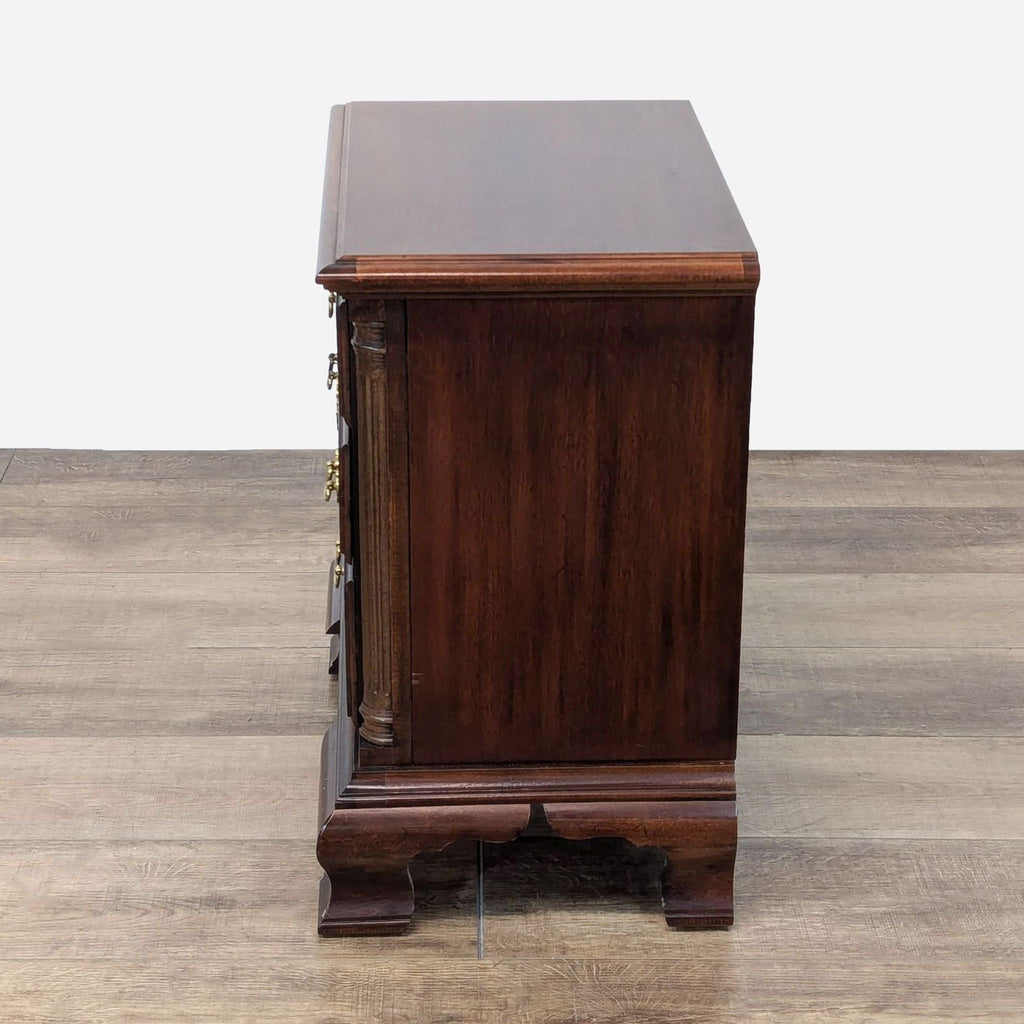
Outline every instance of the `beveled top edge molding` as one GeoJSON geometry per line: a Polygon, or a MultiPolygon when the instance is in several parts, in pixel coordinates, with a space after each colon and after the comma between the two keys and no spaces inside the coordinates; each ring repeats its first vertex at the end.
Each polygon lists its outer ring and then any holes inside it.
{"type": "Polygon", "coordinates": [[[592,294],[605,292],[751,294],[756,291],[760,275],[757,255],[754,251],[723,253],[554,254],[520,255],[461,255],[345,256],[324,267],[316,276],[317,283],[345,295],[388,295],[397,297],[415,295],[582,293],[592,294]]]}

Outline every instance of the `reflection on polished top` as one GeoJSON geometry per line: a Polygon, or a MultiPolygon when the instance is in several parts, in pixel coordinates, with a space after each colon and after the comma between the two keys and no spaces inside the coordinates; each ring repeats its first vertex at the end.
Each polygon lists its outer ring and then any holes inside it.
{"type": "Polygon", "coordinates": [[[431,102],[355,103],[333,108],[330,134],[318,270],[354,257],[485,256],[652,254],[753,254],[753,245],[690,104],[684,101],[618,101],[614,102],[431,102]]]}

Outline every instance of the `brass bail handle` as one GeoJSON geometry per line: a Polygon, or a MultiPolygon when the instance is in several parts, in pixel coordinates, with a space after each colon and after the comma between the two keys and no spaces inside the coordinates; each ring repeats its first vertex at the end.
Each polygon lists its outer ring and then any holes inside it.
{"type": "Polygon", "coordinates": [[[338,365],[338,355],[332,351],[329,355],[329,365],[327,381],[327,388],[330,390],[339,378],[338,365]]]}
{"type": "Polygon", "coordinates": [[[326,462],[326,477],[324,493],[324,500],[329,501],[332,494],[338,491],[340,487],[340,450],[336,450],[334,458],[326,462]]]}

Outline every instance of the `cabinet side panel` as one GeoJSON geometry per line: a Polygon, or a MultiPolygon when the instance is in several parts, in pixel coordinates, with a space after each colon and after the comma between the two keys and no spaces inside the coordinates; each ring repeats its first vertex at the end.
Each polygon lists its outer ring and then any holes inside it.
{"type": "Polygon", "coordinates": [[[416,764],[734,758],[753,309],[753,297],[420,300],[407,303],[408,352],[413,706],[413,759],[416,764]]]}

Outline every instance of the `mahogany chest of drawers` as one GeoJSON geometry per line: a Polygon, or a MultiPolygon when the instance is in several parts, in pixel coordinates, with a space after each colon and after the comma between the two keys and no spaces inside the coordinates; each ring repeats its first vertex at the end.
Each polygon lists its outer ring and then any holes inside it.
{"type": "Polygon", "coordinates": [[[757,255],[691,108],[686,102],[355,103],[332,110],[317,281],[329,290],[338,330],[329,383],[338,389],[339,454],[328,466],[327,498],[339,502],[339,548],[328,579],[328,623],[339,677],[340,711],[324,742],[318,858],[324,869],[319,925],[322,935],[401,932],[410,922],[415,903],[407,865],[412,856],[466,838],[497,842],[537,833],[573,838],[613,836],[665,850],[664,913],[674,928],[730,925],[736,833],[734,777],[750,381],[757,255]]]}

